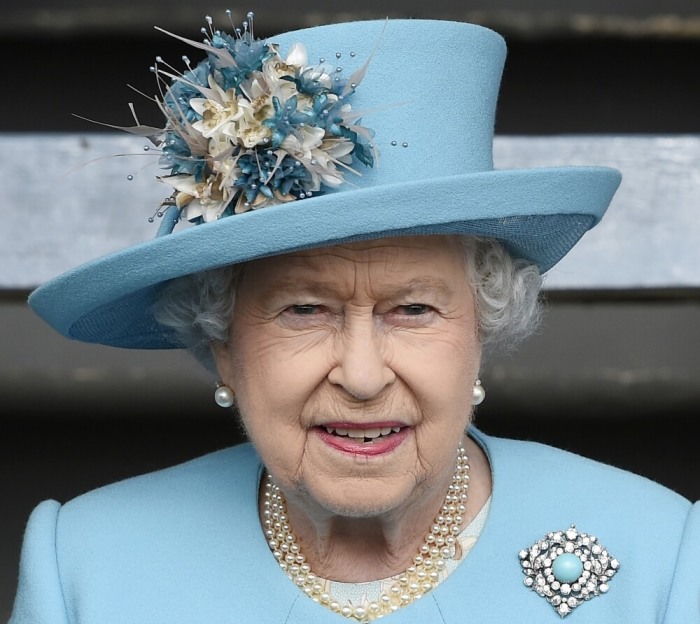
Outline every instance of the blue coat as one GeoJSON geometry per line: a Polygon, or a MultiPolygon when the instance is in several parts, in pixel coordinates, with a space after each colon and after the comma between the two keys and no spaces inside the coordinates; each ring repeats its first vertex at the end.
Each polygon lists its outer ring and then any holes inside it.
{"type": "MultiPolygon", "coordinates": [[[[10,624],[303,624],[348,622],[305,597],[278,567],[267,546],[258,520],[257,491],[263,466],[251,445],[241,444],[168,469],[136,477],[92,491],[63,505],[51,500],[39,504],[30,517],[23,544],[18,591],[10,624]]],[[[565,618],[572,624],[700,624],[700,504],[694,505],[679,495],[645,478],[540,444],[494,438],[475,431],[470,434],[482,444],[491,460],[494,485],[490,512],[481,537],[464,562],[440,586],[420,600],[380,620],[384,624],[505,624],[545,624],[562,620],[546,600],[524,585],[518,553],[551,531],[564,530],[574,523],[580,531],[595,535],[621,565],[607,592],[584,602],[565,618]]]]}

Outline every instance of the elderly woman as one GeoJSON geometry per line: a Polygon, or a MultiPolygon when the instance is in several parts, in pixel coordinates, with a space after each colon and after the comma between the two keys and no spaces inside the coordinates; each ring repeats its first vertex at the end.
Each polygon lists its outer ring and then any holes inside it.
{"type": "Polygon", "coordinates": [[[384,620],[388,623],[549,623],[571,615],[578,623],[700,623],[700,506],[642,477],[546,446],[485,436],[470,424],[474,407],[485,398],[478,376],[484,350],[513,345],[531,332],[537,321],[540,279],[604,213],[620,181],[617,170],[593,167],[498,171],[492,168],[493,120],[505,49],[501,36],[480,26],[441,21],[399,20],[357,22],[311,28],[262,41],[253,37],[251,16],[232,36],[211,26],[201,47],[208,57],[180,75],[159,67],[165,128],[134,127],[126,129],[151,138],[168,173],[160,179],[174,189],[164,208],[156,239],[93,261],[47,283],[31,295],[30,304],[54,329],[73,339],[129,348],[189,348],[218,375],[214,398],[223,407],[236,407],[250,442],[165,470],[115,483],[67,502],[45,501],[34,510],[26,531],[12,624],[232,622],[299,623],[384,620]]]}

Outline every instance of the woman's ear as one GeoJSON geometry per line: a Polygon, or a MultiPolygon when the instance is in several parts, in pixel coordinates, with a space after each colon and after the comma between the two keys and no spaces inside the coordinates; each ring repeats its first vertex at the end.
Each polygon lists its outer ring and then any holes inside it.
{"type": "Polygon", "coordinates": [[[228,384],[232,382],[233,377],[232,373],[233,369],[232,355],[229,343],[217,342],[211,342],[211,351],[219,377],[222,381],[228,384]]]}

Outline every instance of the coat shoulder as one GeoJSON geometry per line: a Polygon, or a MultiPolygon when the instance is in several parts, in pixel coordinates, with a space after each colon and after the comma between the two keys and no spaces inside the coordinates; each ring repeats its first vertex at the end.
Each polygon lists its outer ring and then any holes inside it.
{"type": "Polygon", "coordinates": [[[63,526],[101,528],[109,527],[114,523],[138,526],[141,522],[163,523],[174,517],[195,517],[225,506],[227,511],[234,510],[249,502],[255,507],[254,499],[257,495],[257,482],[261,467],[259,458],[252,446],[246,443],[224,449],[166,468],[121,480],[87,492],[63,504],[61,508],[60,521],[63,526]]]}
{"type": "Polygon", "coordinates": [[[517,471],[523,479],[527,478],[544,488],[584,499],[596,499],[609,505],[638,507],[643,500],[646,507],[652,502],[661,507],[685,516],[690,512],[691,502],[680,494],[649,478],[619,467],[566,450],[535,441],[511,439],[478,434],[478,438],[486,448],[496,479],[502,471],[505,476],[517,471]]]}

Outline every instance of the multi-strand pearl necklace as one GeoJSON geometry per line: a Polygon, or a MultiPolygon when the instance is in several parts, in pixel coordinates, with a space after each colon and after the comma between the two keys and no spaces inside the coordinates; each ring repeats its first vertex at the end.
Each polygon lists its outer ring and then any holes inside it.
{"type": "Polygon", "coordinates": [[[302,553],[289,523],[286,501],[280,489],[268,475],[266,482],[263,512],[266,538],[271,551],[281,567],[293,582],[312,599],[333,611],[360,622],[370,622],[413,602],[434,588],[445,577],[447,560],[454,558],[457,550],[457,537],[461,531],[465,512],[469,479],[469,465],[465,449],[460,443],[455,471],[443,504],[410,567],[402,573],[391,577],[392,583],[388,591],[382,591],[377,599],[365,605],[341,604],[324,590],[325,581],[314,574],[302,553]]]}

